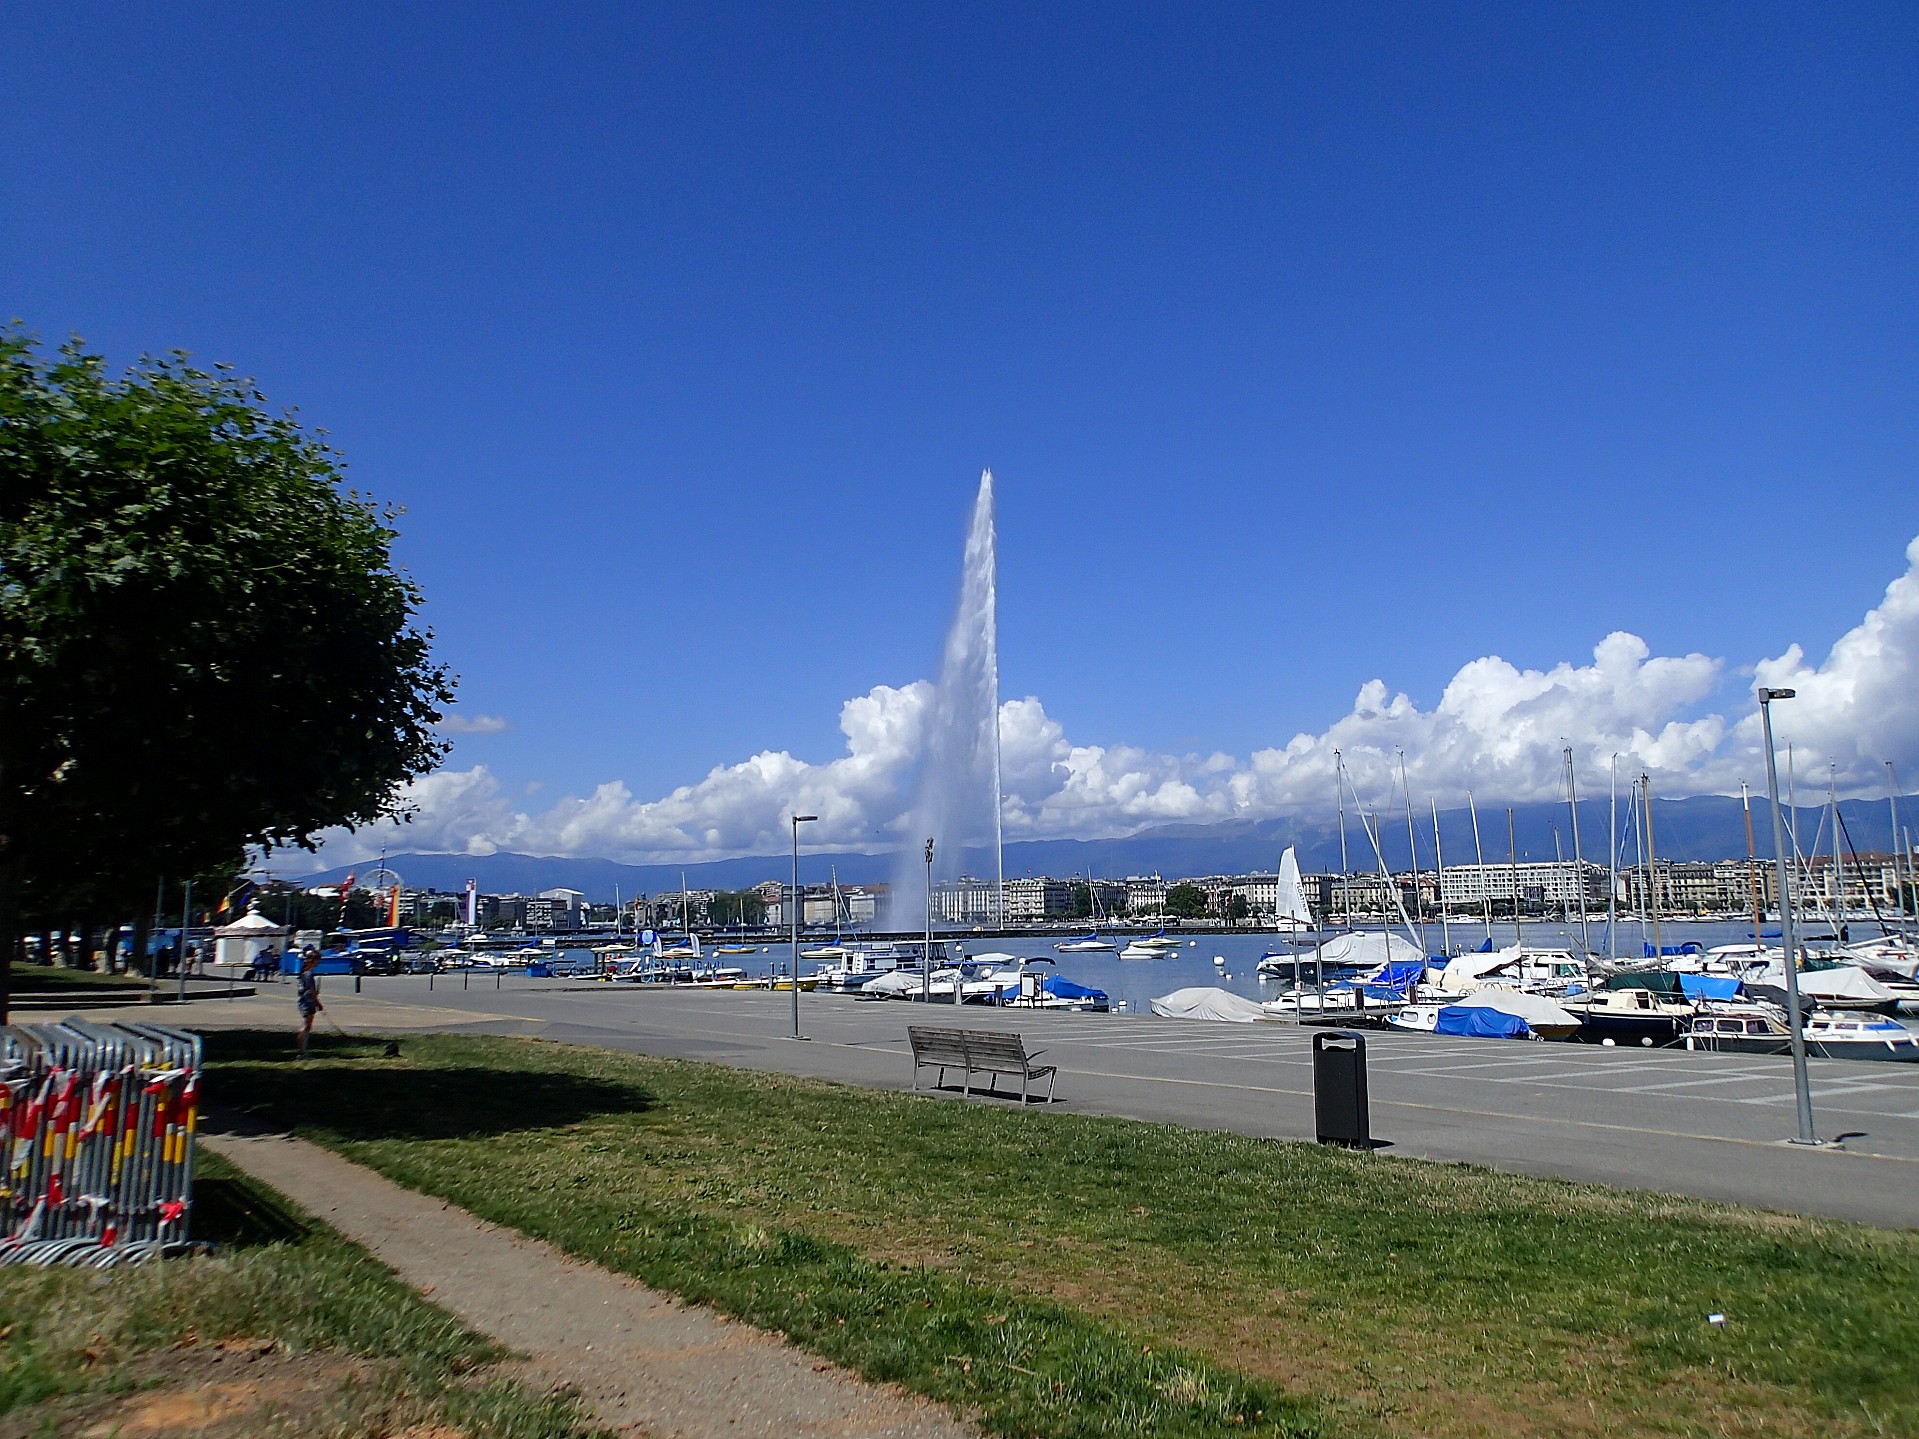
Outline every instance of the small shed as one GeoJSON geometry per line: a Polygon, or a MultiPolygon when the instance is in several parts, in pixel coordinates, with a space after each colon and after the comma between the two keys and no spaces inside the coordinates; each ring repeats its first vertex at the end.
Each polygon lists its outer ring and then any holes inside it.
{"type": "Polygon", "coordinates": [[[252,966],[262,952],[271,947],[278,951],[283,950],[290,933],[286,927],[274,924],[258,911],[257,902],[250,904],[246,914],[232,923],[215,929],[215,963],[245,969],[252,966]]]}

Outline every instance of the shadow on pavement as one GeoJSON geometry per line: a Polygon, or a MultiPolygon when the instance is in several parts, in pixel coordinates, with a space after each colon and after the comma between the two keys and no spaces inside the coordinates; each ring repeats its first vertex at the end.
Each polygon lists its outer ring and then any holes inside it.
{"type": "Polygon", "coordinates": [[[404,1041],[397,1056],[387,1056],[388,1040],[314,1035],[311,1060],[297,1061],[290,1038],[284,1032],[230,1031],[208,1036],[207,1127],[211,1132],[254,1133],[307,1126],[322,1128],[344,1140],[459,1139],[563,1127],[598,1115],[641,1113],[654,1105],[652,1095],[637,1085],[553,1072],[475,1067],[414,1066],[406,1060],[404,1041]]]}

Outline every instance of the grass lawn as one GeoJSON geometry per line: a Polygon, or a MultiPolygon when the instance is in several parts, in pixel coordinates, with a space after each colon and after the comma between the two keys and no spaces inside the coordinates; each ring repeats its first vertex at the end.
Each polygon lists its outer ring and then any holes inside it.
{"type": "Polygon", "coordinates": [[[276,1435],[291,1439],[412,1433],[515,1439],[581,1439],[589,1432],[571,1400],[539,1395],[483,1372],[502,1351],[423,1299],[358,1247],[296,1213],[212,1155],[197,1159],[196,1232],[223,1244],[219,1257],[176,1260],[107,1273],[75,1269],[0,1268],[0,1432],[12,1435],[276,1435]]]}
{"type": "Polygon", "coordinates": [[[1058,1436],[1320,1432],[1328,1435],[1919,1434],[1919,1235],[1767,1214],[1720,1205],[1171,1127],[928,1098],[538,1042],[453,1036],[407,1038],[398,1059],[380,1059],[378,1043],[329,1038],[314,1065],[293,1067],[283,1034],[211,1036],[215,1096],[270,1115],[398,1180],[665,1288],[786,1332],[814,1351],[973,1411],[991,1432],[1058,1436]]]}

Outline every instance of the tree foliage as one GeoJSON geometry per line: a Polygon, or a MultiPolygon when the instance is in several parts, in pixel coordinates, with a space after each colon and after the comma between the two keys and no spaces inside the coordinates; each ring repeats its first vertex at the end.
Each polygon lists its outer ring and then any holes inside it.
{"type": "Polygon", "coordinates": [[[421,594],[391,563],[394,513],[343,487],[338,456],[288,415],[272,415],[249,381],[190,368],[184,355],[142,362],[117,379],[76,341],[48,359],[23,332],[0,332],[0,767],[0,858],[26,919],[129,911],[150,900],[155,877],[229,873],[246,846],[308,845],[322,828],[367,823],[391,812],[401,785],[436,765],[446,748],[434,726],[452,695],[452,678],[430,658],[429,635],[414,624],[421,594]]]}
{"type": "Polygon", "coordinates": [[[719,927],[761,925],[765,920],[766,904],[761,895],[751,889],[737,892],[716,891],[708,900],[706,910],[708,924],[719,927]]]}
{"type": "Polygon", "coordinates": [[[1187,919],[1201,917],[1207,910],[1207,898],[1204,890],[1190,883],[1176,883],[1167,890],[1164,904],[1167,913],[1178,918],[1187,919]]]}

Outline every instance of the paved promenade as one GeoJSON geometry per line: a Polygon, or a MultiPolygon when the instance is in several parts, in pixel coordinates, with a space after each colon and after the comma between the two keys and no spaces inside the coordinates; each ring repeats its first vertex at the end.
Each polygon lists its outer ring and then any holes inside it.
{"type": "MultiPolygon", "coordinates": [[[[1814,1108],[1821,1139],[1845,1138],[1838,1150],[1807,1150],[1780,1142],[1796,1131],[1791,1069],[1786,1060],[1383,1033],[1367,1035],[1373,1135],[1393,1154],[1485,1164],[1514,1171],[1661,1190],[1890,1226],[1919,1227],[1919,1066],[1813,1060],[1814,1108]]],[[[1311,1030],[1279,1025],[1221,1025],[1160,1019],[933,1006],[802,995],[803,1044],[791,1040],[789,994],[651,989],[594,983],[474,975],[469,989],[456,977],[370,979],[357,997],[337,978],[327,984],[328,1015],[348,1030],[443,1030],[524,1035],[902,1089],[911,1082],[905,1027],[925,1023],[1016,1029],[1060,1068],[1058,1111],[1121,1116],[1281,1138],[1313,1136],[1311,1030]]],[[[293,1027],[292,996],[270,986],[258,996],[168,1009],[164,1020],[201,1026],[293,1027]]]]}

